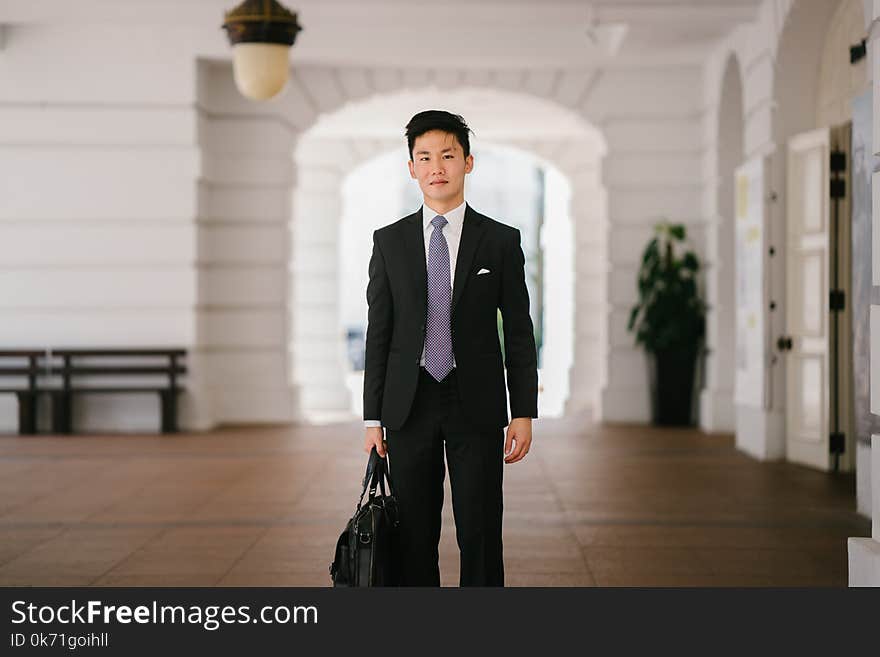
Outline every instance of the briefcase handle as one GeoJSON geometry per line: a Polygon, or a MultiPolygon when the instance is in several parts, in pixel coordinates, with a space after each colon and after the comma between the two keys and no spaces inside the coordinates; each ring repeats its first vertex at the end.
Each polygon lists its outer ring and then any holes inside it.
{"type": "Polygon", "coordinates": [[[389,491],[393,492],[393,485],[386,457],[380,457],[375,446],[371,450],[363,483],[361,495],[357,506],[358,510],[361,508],[364,495],[369,484],[370,488],[370,500],[375,496],[377,482],[383,496],[388,496],[385,487],[385,478],[388,478],[389,491]]]}

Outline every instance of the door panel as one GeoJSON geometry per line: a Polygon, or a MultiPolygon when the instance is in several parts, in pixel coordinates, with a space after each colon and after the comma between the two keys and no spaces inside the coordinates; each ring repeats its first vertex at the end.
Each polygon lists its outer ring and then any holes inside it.
{"type": "Polygon", "coordinates": [[[788,460],[824,470],[830,468],[828,410],[829,388],[828,308],[829,288],[828,266],[829,258],[829,152],[830,134],[828,128],[797,135],[789,142],[787,174],[786,295],[786,331],[793,341],[786,357],[786,440],[788,460]]]}

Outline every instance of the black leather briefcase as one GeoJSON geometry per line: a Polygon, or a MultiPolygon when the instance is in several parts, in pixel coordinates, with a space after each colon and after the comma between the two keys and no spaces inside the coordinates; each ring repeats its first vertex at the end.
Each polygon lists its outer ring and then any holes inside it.
{"type": "Polygon", "coordinates": [[[330,566],[330,574],[334,587],[395,586],[399,584],[399,559],[394,555],[399,524],[397,503],[393,495],[392,484],[387,459],[379,456],[374,446],[369,459],[361,493],[356,510],[338,539],[333,562],[330,566]],[[361,503],[369,485],[369,496],[365,505],[361,503]],[[381,494],[377,495],[377,487],[381,494]],[[388,487],[386,492],[386,478],[388,487]]]}

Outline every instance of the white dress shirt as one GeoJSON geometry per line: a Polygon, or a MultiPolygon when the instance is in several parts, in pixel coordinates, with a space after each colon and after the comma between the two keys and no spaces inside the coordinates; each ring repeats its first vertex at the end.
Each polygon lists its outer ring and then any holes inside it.
{"type": "MultiPolygon", "coordinates": [[[[435,216],[442,214],[446,218],[447,223],[442,230],[448,246],[450,261],[450,282],[451,290],[454,283],[455,271],[466,206],[466,201],[457,207],[444,213],[437,212],[429,207],[427,203],[423,204],[422,217],[424,236],[426,270],[428,266],[428,258],[431,236],[435,229],[431,222],[435,216]]],[[[365,420],[365,427],[379,427],[382,423],[378,420],[365,420]]],[[[425,349],[424,344],[419,366],[425,366],[425,349]]],[[[454,352],[453,354],[453,367],[456,366],[454,352]]]]}

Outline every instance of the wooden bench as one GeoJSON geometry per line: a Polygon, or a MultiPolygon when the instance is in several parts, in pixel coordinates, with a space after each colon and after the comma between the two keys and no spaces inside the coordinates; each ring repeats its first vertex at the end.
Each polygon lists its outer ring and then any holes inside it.
{"type": "Polygon", "coordinates": [[[76,397],[88,394],[114,394],[155,393],[159,395],[161,412],[161,430],[164,434],[177,432],[177,396],[184,389],[179,385],[178,377],[186,373],[186,366],[180,362],[186,356],[186,350],[177,348],[155,349],[89,349],[54,349],[43,355],[47,362],[49,374],[54,377],[61,376],[61,384],[43,388],[52,395],[52,427],[54,433],[65,434],[72,433],[73,402],[76,397]],[[117,379],[129,379],[134,376],[142,377],[149,376],[163,377],[163,382],[154,384],[131,384],[117,379]],[[81,377],[89,377],[89,384],[82,382],[81,377]],[[152,359],[154,363],[143,363],[145,358],[152,359]],[[154,362],[158,359],[163,360],[158,365],[154,362]]]}
{"type": "Polygon", "coordinates": [[[0,382],[0,393],[13,393],[17,396],[19,433],[23,435],[36,434],[37,416],[37,397],[39,392],[37,382],[37,376],[42,373],[38,359],[46,353],[42,351],[25,349],[11,350],[0,350],[0,376],[4,379],[17,379],[17,383],[0,382]]]}

